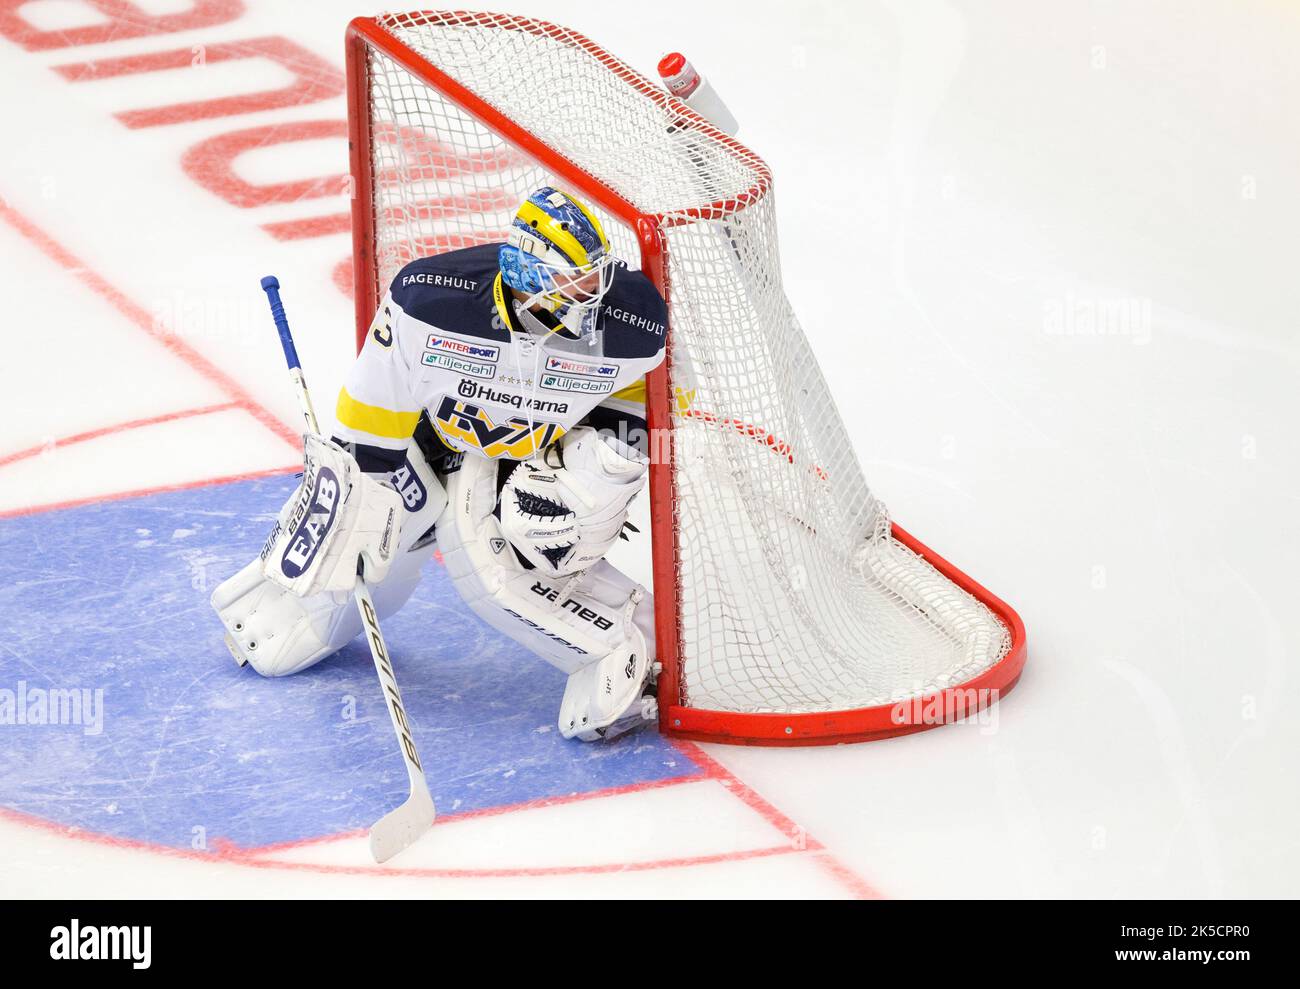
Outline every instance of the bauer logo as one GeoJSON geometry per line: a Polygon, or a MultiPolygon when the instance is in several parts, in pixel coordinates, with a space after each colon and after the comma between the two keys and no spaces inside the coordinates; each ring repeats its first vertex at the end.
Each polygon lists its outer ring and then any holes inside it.
{"type": "Polygon", "coordinates": [[[614,380],[601,381],[578,378],[552,373],[544,373],[541,378],[541,386],[546,389],[591,394],[605,394],[614,391],[614,380]]]}
{"type": "Polygon", "coordinates": [[[618,365],[593,363],[574,360],[569,358],[553,356],[548,358],[546,365],[546,370],[566,374],[603,379],[611,379],[617,376],[620,369],[618,365]]]}
{"type": "Polygon", "coordinates": [[[491,378],[495,375],[496,367],[492,364],[484,364],[468,360],[446,353],[432,353],[427,351],[423,354],[422,363],[427,366],[437,367],[457,373],[486,378],[491,378]]]}
{"type": "Polygon", "coordinates": [[[462,341],[430,334],[427,341],[426,348],[431,351],[455,354],[464,357],[488,361],[495,363],[499,356],[500,351],[498,347],[484,344],[472,344],[462,341]]]}
{"type": "Polygon", "coordinates": [[[569,642],[560,636],[539,624],[507,607],[502,609],[523,624],[563,647],[582,655],[588,655],[588,651],[577,645],[569,642]]]}
{"type": "Polygon", "coordinates": [[[333,471],[322,466],[317,474],[311,495],[308,510],[288,538],[281,565],[282,573],[291,580],[301,576],[310,565],[333,524],[337,513],[340,491],[339,481],[333,471]]]}
{"type": "Polygon", "coordinates": [[[277,541],[281,531],[281,523],[277,520],[271,532],[264,543],[259,556],[260,562],[265,563],[272,551],[277,541]]]}

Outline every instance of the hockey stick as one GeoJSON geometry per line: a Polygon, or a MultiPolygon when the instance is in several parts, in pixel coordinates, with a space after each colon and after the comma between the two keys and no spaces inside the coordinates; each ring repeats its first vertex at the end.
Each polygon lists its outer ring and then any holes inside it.
{"type": "MultiPolygon", "coordinates": [[[[362,618],[367,640],[395,731],[399,740],[410,782],[410,795],[402,805],[387,814],[371,827],[369,841],[371,853],[377,862],[383,863],[411,845],[432,826],[436,811],[427,784],[368,586],[364,578],[362,558],[357,561],[358,577],[354,597],[362,618]]],[[[307,428],[313,435],[321,434],[279,293],[279,282],[273,275],[261,279],[261,285],[268,297],[272,314],[307,428]]]]}

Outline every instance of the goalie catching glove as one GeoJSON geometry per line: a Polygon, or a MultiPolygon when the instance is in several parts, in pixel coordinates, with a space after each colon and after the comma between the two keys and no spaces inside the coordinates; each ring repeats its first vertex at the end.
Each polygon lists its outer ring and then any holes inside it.
{"type": "Polygon", "coordinates": [[[542,458],[521,462],[510,474],[500,494],[500,522],[503,535],[533,567],[550,576],[566,576],[586,569],[602,558],[624,530],[630,504],[641,489],[649,464],[638,452],[612,436],[602,434],[590,427],[579,427],[568,434],[542,458]]]}
{"type": "Polygon", "coordinates": [[[301,486],[287,502],[260,555],[264,577],[300,597],[326,592],[351,591],[356,585],[359,558],[363,559],[365,580],[377,584],[387,575],[397,543],[403,508],[401,496],[391,487],[382,485],[362,472],[353,456],[337,444],[308,433],[304,441],[304,472],[301,486]]]}

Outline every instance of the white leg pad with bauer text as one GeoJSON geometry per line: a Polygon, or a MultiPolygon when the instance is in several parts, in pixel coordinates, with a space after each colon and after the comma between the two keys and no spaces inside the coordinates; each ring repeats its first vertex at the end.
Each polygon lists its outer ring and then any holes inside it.
{"type": "Polygon", "coordinates": [[[580,573],[565,577],[549,577],[524,567],[503,535],[494,513],[497,497],[497,464],[477,458],[465,458],[462,468],[446,477],[449,505],[437,531],[438,544],[452,582],[467,605],[483,620],[569,675],[559,725],[563,736],[591,739],[641,702],[641,691],[651,671],[654,653],[653,606],[650,592],[602,559],[580,573]]]}

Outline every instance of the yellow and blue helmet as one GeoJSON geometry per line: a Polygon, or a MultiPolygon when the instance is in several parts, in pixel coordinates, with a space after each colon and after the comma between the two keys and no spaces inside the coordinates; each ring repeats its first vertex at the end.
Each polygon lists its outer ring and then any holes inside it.
{"type": "Polygon", "coordinates": [[[573,196],[547,186],[535,190],[520,207],[508,232],[507,242],[499,250],[499,266],[506,285],[529,296],[528,305],[541,304],[572,327],[593,325],[597,308],[612,281],[614,259],[608,239],[599,220],[589,208],[573,196]]]}

